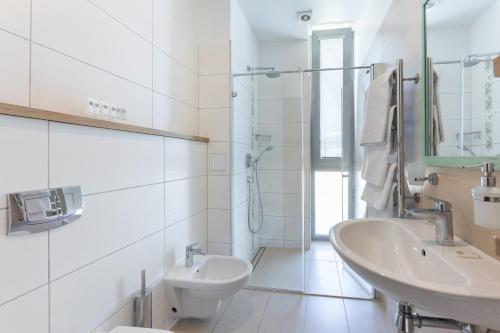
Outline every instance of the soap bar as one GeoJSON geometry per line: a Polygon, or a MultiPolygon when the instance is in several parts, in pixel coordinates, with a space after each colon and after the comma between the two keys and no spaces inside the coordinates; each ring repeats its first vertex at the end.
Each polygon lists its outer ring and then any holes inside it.
{"type": "Polygon", "coordinates": [[[500,55],[493,60],[494,74],[495,77],[500,77],[500,55]]]}
{"type": "Polygon", "coordinates": [[[467,249],[465,250],[456,250],[455,252],[457,256],[458,257],[462,259],[481,259],[481,256],[477,253],[471,250],[467,249]]]}

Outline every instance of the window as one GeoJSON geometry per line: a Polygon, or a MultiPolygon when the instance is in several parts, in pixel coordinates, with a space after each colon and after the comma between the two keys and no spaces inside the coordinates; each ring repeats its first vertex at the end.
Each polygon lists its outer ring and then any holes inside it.
{"type": "MultiPolygon", "coordinates": [[[[329,71],[320,73],[320,83],[319,87],[320,91],[320,155],[322,159],[327,158],[335,158],[342,157],[342,102],[343,80],[343,71],[329,71]]],[[[319,47],[320,57],[320,68],[339,68],[343,67],[343,39],[338,37],[329,39],[321,39],[319,47]]]]}
{"type": "Polygon", "coordinates": [[[313,239],[323,239],[327,237],[331,227],[337,223],[349,218],[353,209],[350,198],[353,191],[353,183],[351,167],[354,153],[354,115],[353,70],[342,68],[352,67],[353,44],[352,39],[352,32],[349,28],[340,30],[318,31],[313,32],[312,52],[313,68],[337,68],[341,70],[332,70],[313,72],[312,77],[312,113],[311,117],[312,127],[311,147],[312,157],[312,182],[313,204],[312,219],[313,239]]]}

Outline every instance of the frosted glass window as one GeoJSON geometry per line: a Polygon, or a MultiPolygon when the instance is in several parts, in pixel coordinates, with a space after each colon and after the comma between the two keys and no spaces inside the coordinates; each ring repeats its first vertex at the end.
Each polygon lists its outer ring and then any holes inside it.
{"type": "MultiPolygon", "coordinates": [[[[329,71],[321,72],[320,77],[320,158],[335,158],[342,157],[342,100],[343,78],[343,71],[339,70],[337,71],[329,71]]],[[[334,39],[324,39],[320,40],[320,68],[338,68],[343,66],[343,38],[336,38],[334,39]]]]}

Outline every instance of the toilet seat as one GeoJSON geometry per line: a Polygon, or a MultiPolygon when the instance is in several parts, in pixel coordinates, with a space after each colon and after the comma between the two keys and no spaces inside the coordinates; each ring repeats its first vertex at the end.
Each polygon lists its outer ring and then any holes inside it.
{"type": "Polygon", "coordinates": [[[114,328],[108,333],[173,333],[173,332],[166,330],[153,329],[149,328],[131,327],[122,326],[118,326],[114,328]]]}

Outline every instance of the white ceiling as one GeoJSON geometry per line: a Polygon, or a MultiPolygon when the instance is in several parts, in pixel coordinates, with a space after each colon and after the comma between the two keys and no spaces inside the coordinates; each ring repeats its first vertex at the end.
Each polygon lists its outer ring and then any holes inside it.
{"type": "Polygon", "coordinates": [[[297,20],[296,13],[303,10],[313,10],[313,18],[309,26],[324,24],[351,23],[362,18],[364,16],[368,2],[377,0],[238,0],[258,40],[263,41],[289,40],[292,39],[306,39],[308,35],[308,25],[297,20]]]}
{"type": "Polygon", "coordinates": [[[454,27],[471,25],[488,7],[500,0],[430,0],[434,2],[434,6],[427,10],[426,13],[427,26],[434,28],[454,27]]]}

